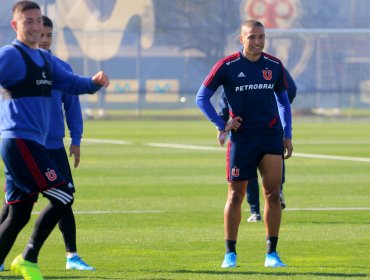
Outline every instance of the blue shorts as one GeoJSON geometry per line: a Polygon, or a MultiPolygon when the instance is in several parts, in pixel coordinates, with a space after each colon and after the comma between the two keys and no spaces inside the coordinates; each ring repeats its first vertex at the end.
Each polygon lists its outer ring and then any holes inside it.
{"type": "Polygon", "coordinates": [[[231,139],[228,144],[226,155],[226,165],[227,179],[229,182],[236,181],[250,180],[251,179],[257,178],[257,168],[263,156],[267,154],[276,155],[280,155],[283,157],[284,146],[282,137],[280,135],[276,136],[270,136],[265,138],[257,137],[259,138],[253,137],[245,141],[233,142],[231,139]]]}
{"type": "Polygon", "coordinates": [[[71,193],[74,193],[75,191],[72,175],[68,158],[66,151],[64,147],[56,149],[46,149],[46,151],[49,157],[54,163],[65,179],[67,183],[67,185],[71,193]]]}
{"type": "Polygon", "coordinates": [[[49,158],[43,146],[34,141],[22,139],[2,139],[1,146],[1,154],[4,163],[5,181],[6,201],[8,204],[12,204],[23,201],[37,202],[39,192],[41,192],[52,189],[58,189],[66,193],[69,193],[65,180],[58,170],[53,162],[49,158]]]}

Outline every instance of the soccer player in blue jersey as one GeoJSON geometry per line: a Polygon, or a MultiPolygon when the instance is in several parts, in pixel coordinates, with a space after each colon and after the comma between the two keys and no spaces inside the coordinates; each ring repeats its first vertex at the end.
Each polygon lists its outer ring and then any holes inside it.
{"type": "Polygon", "coordinates": [[[222,59],[215,64],[198,91],[195,102],[202,111],[215,125],[220,132],[218,137],[222,138],[231,131],[227,152],[227,167],[228,195],[224,211],[224,225],[226,252],[221,268],[236,267],[236,245],[239,225],[241,220],[241,205],[245,195],[248,181],[257,178],[257,167],[261,175],[265,201],[264,218],[267,242],[267,249],[265,263],[265,267],[285,267],[276,250],[279,234],[282,210],[279,197],[282,174],[283,158],[287,159],[292,155],[291,110],[287,94],[287,88],[284,68],[280,60],[264,52],[265,34],[264,27],[260,22],[253,20],[248,20],[241,25],[240,39],[243,49],[239,52],[222,59]],[[219,86],[223,86],[231,112],[231,119],[226,122],[218,115],[210,100],[219,86]],[[275,92],[284,107],[286,128],[284,131],[279,118],[275,92]]]}
{"type": "MultiPolygon", "coordinates": [[[[262,221],[260,211],[259,188],[259,184],[257,179],[248,181],[248,186],[246,192],[246,199],[250,207],[251,216],[246,220],[249,222],[257,222],[262,221]]],[[[222,90],[219,102],[219,115],[226,123],[230,116],[229,112],[229,108],[226,96],[224,91],[222,90]]],[[[290,104],[291,104],[296,96],[297,87],[293,79],[285,67],[286,78],[288,86],[287,92],[290,104]]],[[[285,166],[283,163],[283,168],[282,181],[280,195],[280,201],[282,209],[285,209],[286,205],[283,193],[283,185],[285,181],[285,166]]],[[[279,109],[279,115],[284,126],[285,126],[284,113],[280,113],[279,109]]],[[[219,145],[224,146],[225,141],[221,141],[219,145]]],[[[278,108],[282,106],[281,105],[277,98],[278,108]]],[[[220,140],[226,139],[226,138],[220,140]]]]}
{"type": "Polygon", "coordinates": [[[33,206],[37,199],[40,192],[49,199],[50,203],[42,211],[37,218],[33,232],[23,253],[16,257],[11,264],[11,270],[25,279],[39,280],[43,278],[37,263],[40,250],[45,241],[55,226],[73,202],[73,195],[60,171],[48,156],[45,149],[46,139],[50,121],[50,112],[52,104],[51,89],[59,90],[74,95],[97,92],[102,86],[107,87],[109,83],[109,79],[104,72],[100,71],[91,78],[78,76],[66,70],[49,52],[38,49],[43,24],[41,10],[38,4],[32,1],[18,1],[13,7],[13,18],[10,24],[16,33],[16,39],[12,44],[0,48],[0,84],[3,88],[1,104],[1,133],[2,141],[0,149],[4,164],[6,197],[6,201],[9,206],[9,212],[6,218],[0,225],[0,264],[3,262],[13,245],[19,233],[29,220],[33,206]]]}
{"type": "MultiPolygon", "coordinates": [[[[74,168],[78,167],[80,160],[80,146],[83,129],[83,120],[79,98],[78,96],[65,94],[56,90],[52,90],[52,103],[49,128],[45,146],[49,156],[57,166],[66,180],[71,191],[75,193],[75,189],[68,159],[64,146],[63,139],[65,134],[64,113],[71,138],[70,152],[70,156],[74,155],[74,168]]],[[[69,207],[58,223],[59,228],[63,235],[67,256],[66,269],[89,270],[95,270],[90,266],[81,259],[77,252],[76,237],[76,225],[72,207],[69,207]]],[[[49,17],[43,16],[43,27],[40,39],[39,47],[50,52],[53,34],[53,24],[49,17]]],[[[0,224],[4,221],[8,212],[9,205],[4,203],[0,218],[0,224]]],[[[71,66],[67,63],[55,57],[58,62],[69,71],[73,72],[71,66]]],[[[0,271],[4,270],[4,265],[2,264],[0,271]]]]}

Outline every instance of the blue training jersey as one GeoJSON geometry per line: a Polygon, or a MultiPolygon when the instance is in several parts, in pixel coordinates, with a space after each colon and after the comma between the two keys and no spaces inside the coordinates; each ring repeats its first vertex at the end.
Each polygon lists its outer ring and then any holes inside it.
{"type": "MultiPolygon", "coordinates": [[[[219,110],[218,115],[226,122],[229,120],[230,116],[229,107],[225,93],[222,87],[222,91],[220,96],[219,105],[219,110]]],[[[296,96],[297,91],[297,87],[294,81],[289,72],[286,68],[284,68],[285,72],[285,75],[288,87],[287,91],[287,95],[289,100],[289,103],[292,103],[296,96]]],[[[288,124],[288,128],[289,127],[291,127],[291,120],[289,123],[289,117],[288,119],[288,123],[287,125],[287,121],[285,121],[285,117],[286,113],[285,110],[286,104],[283,104],[275,94],[276,100],[277,102],[280,119],[284,129],[288,124]]]]}
{"type": "MultiPolygon", "coordinates": [[[[46,94],[43,95],[36,93],[31,96],[27,94],[19,94],[15,97],[8,91],[1,101],[1,123],[0,125],[2,138],[21,138],[35,141],[44,146],[49,128],[51,104],[51,96],[46,94]]],[[[37,66],[42,67],[45,63],[45,58],[51,68],[51,73],[52,89],[63,91],[64,93],[76,95],[86,93],[92,93],[100,89],[101,87],[93,83],[90,77],[80,77],[68,71],[58,63],[56,59],[47,51],[32,49],[17,40],[12,43],[21,47],[24,51],[37,66]]],[[[0,48],[0,84],[3,89],[3,93],[8,88],[21,82],[27,75],[27,65],[20,51],[10,44],[0,48]]],[[[32,81],[36,83],[43,80],[42,76],[39,80],[32,81]]]]}
{"type": "Polygon", "coordinates": [[[288,99],[286,91],[287,87],[284,68],[280,60],[264,52],[257,61],[253,62],[244,57],[242,53],[238,52],[218,61],[214,66],[204,81],[198,92],[196,100],[198,106],[204,113],[216,126],[220,130],[224,130],[225,126],[225,122],[216,112],[210,101],[211,96],[215,93],[219,86],[223,86],[232,117],[240,116],[243,120],[241,126],[237,132],[232,132],[232,139],[241,141],[250,135],[260,136],[267,136],[271,134],[283,134],[283,129],[279,117],[278,109],[274,93],[279,97],[288,99]]]}
{"type": "MultiPolygon", "coordinates": [[[[80,146],[83,130],[83,120],[79,98],[79,96],[65,94],[61,91],[56,90],[52,90],[51,94],[52,96],[52,100],[50,116],[50,122],[45,147],[47,149],[56,149],[63,148],[64,146],[63,138],[65,137],[65,118],[66,120],[67,126],[70,133],[71,145],[80,146]]],[[[58,63],[68,71],[72,73],[73,71],[70,65],[66,62],[54,56],[58,63]]]]}

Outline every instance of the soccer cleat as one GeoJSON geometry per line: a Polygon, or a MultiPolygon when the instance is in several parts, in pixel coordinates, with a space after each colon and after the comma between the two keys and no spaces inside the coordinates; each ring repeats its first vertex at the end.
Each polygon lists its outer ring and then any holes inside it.
{"type": "Polygon", "coordinates": [[[37,264],[38,263],[33,263],[25,260],[22,256],[23,255],[18,255],[13,261],[11,265],[11,271],[12,271],[17,274],[23,276],[23,280],[44,280],[44,279],[37,264]]]}
{"type": "Polygon", "coordinates": [[[284,198],[283,192],[281,189],[280,194],[280,200],[281,208],[283,211],[286,207],[285,199],[284,198]]]}
{"type": "Polygon", "coordinates": [[[273,252],[269,254],[266,254],[266,258],[264,266],[267,267],[286,267],[287,265],[282,262],[277,252],[273,252]]]}
{"type": "Polygon", "coordinates": [[[0,272],[4,271],[4,264],[3,262],[0,266],[0,272]]]}
{"type": "Polygon", "coordinates": [[[90,266],[83,261],[78,255],[76,255],[70,258],[67,257],[66,265],[66,269],[69,270],[69,269],[82,270],[87,270],[91,271],[96,269],[95,268],[90,266]]]}
{"type": "Polygon", "coordinates": [[[225,254],[224,260],[221,266],[223,268],[231,268],[236,267],[236,253],[234,252],[230,252],[225,254]]]}
{"type": "Polygon", "coordinates": [[[247,220],[247,222],[258,222],[262,221],[261,214],[253,213],[247,220]]]}

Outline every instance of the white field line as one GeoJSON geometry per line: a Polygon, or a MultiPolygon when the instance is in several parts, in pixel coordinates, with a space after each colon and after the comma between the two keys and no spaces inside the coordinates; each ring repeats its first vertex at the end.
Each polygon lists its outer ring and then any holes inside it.
{"type": "MultiPolygon", "coordinates": [[[[167,148],[184,149],[192,150],[215,151],[225,151],[225,148],[219,147],[204,146],[190,145],[181,144],[161,143],[146,143],[145,145],[153,147],[167,148]]],[[[349,157],[341,156],[322,155],[318,154],[311,154],[295,153],[292,155],[296,157],[315,158],[337,160],[355,161],[370,162],[370,158],[349,157]]],[[[160,213],[164,213],[164,211],[152,210],[143,210],[121,211],[109,211],[95,210],[93,211],[74,211],[75,214],[140,214],[153,213],[155,214],[160,213]]],[[[283,211],[370,211],[370,207],[358,207],[356,208],[287,208],[283,211]]],[[[85,138],[84,141],[86,142],[93,143],[125,145],[129,145],[133,143],[130,141],[121,141],[117,140],[101,139],[85,138]]],[[[38,214],[41,212],[34,212],[31,214],[38,214]]]]}
{"type": "Polygon", "coordinates": [[[225,148],[220,147],[202,146],[190,145],[180,144],[162,143],[146,143],[147,146],[165,148],[186,149],[190,150],[194,150],[213,151],[225,151],[225,148]]]}
{"type": "MultiPolygon", "coordinates": [[[[117,211],[111,210],[113,211],[107,210],[93,210],[89,211],[73,211],[74,214],[159,214],[164,213],[164,211],[154,210],[127,210],[117,211]]],[[[32,214],[40,214],[40,212],[32,212],[32,214]]]]}
{"type": "MultiPolygon", "coordinates": [[[[298,141],[300,140],[293,142],[297,144],[316,145],[370,145],[370,141],[318,141],[298,141]]],[[[116,140],[108,139],[88,138],[82,138],[82,142],[83,141],[87,143],[102,143],[124,145],[128,145],[132,144],[132,141],[128,141],[116,140]]],[[[222,150],[222,148],[217,148],[216,146],[216,150],[222,150]]],[[[151,143],[154,144],[162,144],[160,143],[151,143]]],[[[178,144],[173,144],[176,145],[178,144]]]]}
{"type": "MultiPolygon", "coordinates": [[[[164,148],[185,149],[192,150],[215,151],[225,151],[225,148],[219,147],[208,146],[188,145],[184,144],[162,143],[147,143],[143,145],[154,147],[164,148]]],[[[370,158],[357,157],[341,156],[329,155],[317,154],[313,154],[299,153],[293,152],[293,157],[309,158],[334,160],[345,161],[366,162],[370,162],[370,158]]],[[[131,145],[134,143],[131,141],[127,141],[107,139],[84,138],[82,142],[91,143],[104,144],[127,145],[131,145]]]]}
{"type": "MultiPolygon", "coordinates": [[[[204,146],[188,145],[182,144],[160,143],[147,143],[146,146],[165,148],[169,148],[186,149],[193,150],[214,151],[225,151],[225,148],[218,147],[204,146]]],[[[355,157],[341,156],[323,155],[321,154],[311,154],[297,153],[293,152],[293,157],[311,158],[320,159],[338,160],[345,161],[367,162],[370,162],[370,158],[355,157]]]]}
{"type": "Polygon", "coordinates": [[[324,155],[318,154],[313,154],[295,153],[293,151],[293,157],[313,158],[320,159],[327,159],[344,161],[348,161],[365,162],[370,162],[370,158],[355,157],[341,156],[324,155]]]}
{"type": "MultiPolygon", "coordinates": [[[[133,210],[129,211],[129,210],[125,211],[125,210],[121,211],[97,210],[94,210],[90,211],[72,211],[77,215],[81,215],[88,214],[92,215],[101,214],[161,214],[166,213],[165,211],[153,210],[133,210]]],[[[353,208],[285,208],[284,211],[338,211],[370,211],[370,207],[357,207],[353,208]]],[[[33,215],[40,214],[40,212],[32,212],[33,215]]]]}
{"type": "Polygon", "coordinates": [[[132,141],[113,140],[111,139],[103,139],[87,138],[83,138],[82,141],[84,143],[90,143],[105,144],[122,145],[131,145],[132,141]]]}
{"type": "MultiPolygon", "coordinates": [[[[162,143],[147,143],[143,145],[146,145],[152,147],[166,148],[183,149],[193,150],[214,151],[225,151],[225,148],[219,147],[208,146],[188,145],[184,144],[162,143]]],[[[366,162],[370,162],[370,158],[357,157],[341,156],[328,155],[318,154],[313,154],[299,153],[293,152],[293,157],[309,158],[334,160],[345,161],[366,162]]],[[[84,138],[83,141],[87,143],[107,144],[124,145],[133,145],[132,141],[127,141],[107,139],[84,138]]]]}
{"type": "Polygon", "coordinates": [[[370,141],[368,140],[358,141],[344,140],[340,141],[322,140],[316,140],[318,141],[312,140],[296,140],[295,139],[294,144],[305,145],[321,145],[319,146],[326,145],[366,145],[370,145],[370,141]]]}
{"type": "Polygon", "coordinates": [[[285,208],[284,211],[370,211],[370,207],[356,207],[354,208],[285,208]]]}

